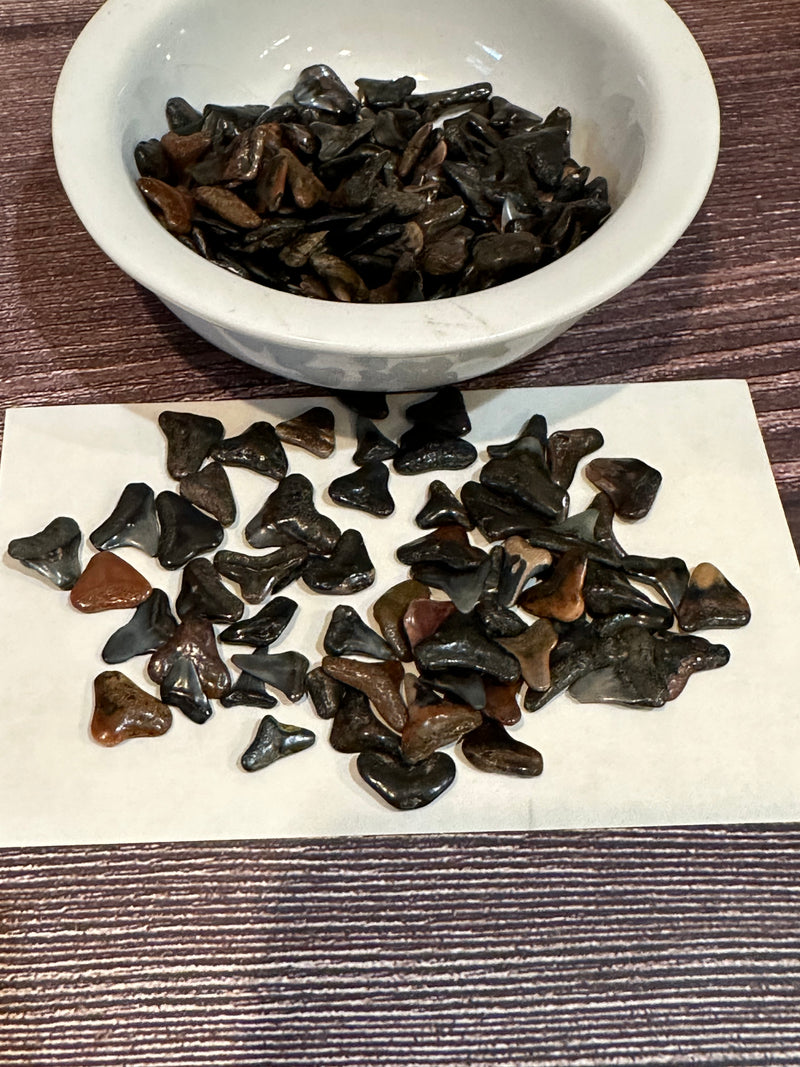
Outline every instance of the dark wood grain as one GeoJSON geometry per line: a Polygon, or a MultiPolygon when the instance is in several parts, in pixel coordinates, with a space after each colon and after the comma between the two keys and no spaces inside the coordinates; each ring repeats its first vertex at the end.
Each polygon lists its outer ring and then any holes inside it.
{"type": "MultiPolygon", "coordinates": [[[[0,853],[0,1064],[4,1067],[249,1067],[339,1067],[374,1064],[390,1067],[688,1065],[800,1064],[800,832],[796,827],[707,828],[567,833],[11,850],[0,853]]],[[[747,378],[796,544],[800,545],[800,335],[797,99],[800,95],[800,12],[795,0],[674,0],[675,7],[696,35],[718,84],[723,124],[719,169],[707,200],[684,238],[650,273],[544,350],[470,386],[533,385],[720,377],[747,378]]],[[[232,361],[196,337],[104,257],[86,236],[59,188],[49,141],[49,112],[58,69],[97,0],[4,0],[0,13],[0,174],[0,398],[3,407],[50,403],[172,401],[317,392],[232,361]]]]}

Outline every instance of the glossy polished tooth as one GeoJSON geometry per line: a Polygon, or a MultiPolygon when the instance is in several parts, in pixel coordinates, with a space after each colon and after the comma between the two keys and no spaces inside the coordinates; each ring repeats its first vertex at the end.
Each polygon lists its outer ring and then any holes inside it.
{"type": "Polygon", "coordinates": [[[291,419],[278,423],[275,428],[278,438],[285,444],[295,445],[319,458],[328,458],[335,450],[335,416],[328,408],[321,406],[314,406],[291,419]]]}
{"type": "Polygon", "coordinates": [[[376,663],[359,661],[348,657],[337,657],[326,655],[322,661],[322,669],[333,678],[364,693],[383,720],[394,730],[401,731],[407,718],[407,711],[401,693],[405,671],[401,663],[395,660],[384,661],[376,663]]]}
{"type": "Polygon", "coordinates": [[[254,647],[268,647],[281,636],[294,616],[298,605],[294,600],[283,596],[274,596],[260,610],[250,617],[233,623],[220,632],[219,640],[224,643],[242,644],[254,647]]]}
{"type": "Polygon", "coordinates": [[[179,489],[182,496],[197,507],[211,514],[225,527],[231,526],[236,520],[237,508],[228,476],[223,465],[217,461],[212,461],[193,474],[187,475],[180,479],[179,489]]]}
{"type": "Polygon", "coordinates": [[[421,529],[433,529],[439,527],[457,525],[470,530],[473,525],[462,503],[443,481],[434,478],[429,485],[427,499],[425,504],[416,515],[415,522],[421,529]]]}
{"type": "Polygon", "coordinates": [[[480,725],[482,721],[481,713],[466,705],[443,700],[441,703],[411,709],[401,737],[401,750],[406,759],[413,763],[426,759],[438,749],[459,740],[462,736],[480,725]]]}
{"type": "Polygon", "coordinates": [[[745,597],[724,575],[715,565],[704,561],[693,569],[685,592],[678,607],[677,616],[681,629],[690,632],[705,628],[732,628],[744,626],[751,620],[751,609],[745,597]]]}
{"type": "Polygon", "coordinates": [[[151,557],[156,555],[159,538],[159,529],[155,506],[155,497],[152,488],[144,483],[130,483],[124,488],[116,506],[109,517],[89,535],[89,539],[97,550],[106,550],[130,546],[138,548],[151,557]]]}
{"type": "Polygon", "coordinates": [[[171,664],[160,684],[160,695],[163,703],[177,708],[196,724],[203,724],[212,716],[212,709],[208,698],[203,691],[198,673],[192,660],[186,656],[178,656],[171,664]]]}
{"type": "Polygon", "coordinates": [[[183,570],[181,585],[176,601],[176,610],[181,619],[192,615],[205,617],[213,622],[225,622],[230,623],[240,620],[244,611],[244,603],[223,584],[211,561],[204,557],[192,560],[183,570]]]}
{"type": "Polygon", "coordinates": [[[214,446],[224,438],[224,425],[215,418],[179,411],[164,411],[158,416],[158,421],[167,441],[167,468],[170,475],[177,480],[198,471],[214,446]]]}
{"type": "Polygon", "coordinates": [[[328,492],[332,500],[341,505],[358,509],[379,517],[390,516],[396,508],[388,487],[389,471],[385,464],[378,460],[372,460],[362,465],[352,472],[334,479],[328,487],[328,492]]]}
{"type": "Polygon", "coordinates": [[[230,689],[231,681],[229,673],[219,654],[212,623],[205,618],[191,617],[180,622],[172,636],[158,649],[154,652],[148,664],[148,674],[153,681],[159,684],[163,681],[175,661],[183,657],[191,659],[197,672],[203,692],[211,699],[221,698],[230,689]]]}
{"type": "Polygon", "coordinates": [[[626,706],[659,706],[650,700],[643,701],[635,679],[621,675],[615,666],[610,665],[589,672],[582,675],[569,686],[569,693],[572,698],[584,704],[616,704],[626,706]]]}
{"type": "Polygon", "coordinates": [[[149,581],[124,559],[111,552],[98,552],[90,558],[85,568],[69,593],[70,604],[78,610],[85,613],[136,607],[149,597],[152,591],[149,581]]]}
{"type": "Polygon", "coordinates": [[[299,72],[292,91],[292,96],[296,104],[341,116],[354,116],[359,110],[359,103],[337,74],[327,64],[319,63],[310,65],[299,72]]]}
{"type": "Polygon", "coordinates": [[[340,753],[354,753],[369,750],[377,750],[395,753],[399,753],[399,736],[375,715],[371,709],[369,700],[365,693],[349,686],[343,686],[341,697],[334,712],[329,739],[331,746],[340,753]]]}
{"type": "Polygon", "coordinates": [[[249,604],[260,604],[268,595],[278,593],[303,573],[309,559],[308,549],[300,543],[295,543],[263,555],[256,556],[232,551],[220,551],[214,555],[213,565],[220,574],[239,585],[242,597],[249,604]]]}
{"type": "Polygon", "coordinates": [[[584,472],[591,483],[608,495],[612,501],[616,514],[625,520],[637,520],[647,516],[654,502],[662,479],[660,472],[639,459],[631,458],[596,458],[585,465],[584,472]]]}
{"type": "Polygon", "coordinates": [[[396,553],[398,560],[408,566],[418,563],[429,563],[442,564],[454,570],[465,571],[477,568],[487,559],[487,553],[482,549],[470,543],[467,531],[461,525],[449,525],[436,528],[430,533],[398,547],[396,553]]]}
{"type": "Polygon", "coordinates": [[[319,141],[319,147],[317,157],[321,162],[325,162],[347,153],[349,149],[353,148],[368,137],[375,125],[375,119],[371,116],[359,119],[355,122],[340,126],[321,121],[310,123],[309,128],[319,141]]]}
{"type": "Polygon", "coordinates": [[[566,517],[569,501],[566,491],[553,481],[543,461],[529,453],[519,451],[506,457],[489,459],[479,472],[480,483],[496,493],[503,494],[519,504],[550,520],[559,520],[566,517]]]}
{"type": "Polygon", "coordinates": [[[521,609],[533,615],[568,622],[577,620],[584,613],[584,603],[582,591],[587,565],[586,555],[580,549],[571,549],[563,555],[556,565],[550,577],[527,588],[519,597],[517,603],[521,609]]]}
{"type": "Polygon", "coordinates": [[[309,668],[309,661],[303,654],[295,651],[272,653],[266,648],[258,648],[253,653],[232,655],[231,661],[235,666],[255,676],[281,692],[292,702],[298,702],[305,694],[306,678],[309,668]]]}
{"type": "Polygon", "coordinates": [[[223,440],[212,449],[211,456],[224,465],[242,467],[278,481],[286,475],[288,468],[288,462],[285,451],[274,427],[265,421],[256,421],[240,434],[223,440]]]}
{"type": "Polygon", "coordinates": [[[312,731],[296,726],[279,723],[273,716],[267,715],[261,721],[254,739],[241,758],[241,765],[245,771],[254,772],[269,766],[278,760],[307,749],[315,743],[316,737],[312,731]]]}
{"type": "Polygon", "coordinates": [[[455,763],[447,753],[437,752],[425,760],[410,764],[401,756],[379,751],[362,751],[357,758],[357,769],[363,780],[394,808],[401,810],[415,810],[430,804],[442,794],[454,782],[456,771],[455,763]]]}
{"type": "Polygon", "coordinates": [[[483,723],[463,738],[461,748],[464,757],[479,770],[522,777],[535,777],[543,772],[543,760],[541,754],[534,748],[512,737],[499,722],[487,717],[483,723]]]}
{"type": "Polygon", "coordinates": [[[412,579],[408,579],[391,587],[373,604],[373,615],[384,638],[395,656],[402,660],[411,660],[411,651],[404,625],[404,617],[409,606],[415,600],[429,599],[430,591],[425,585],[412,579]]]}
{"type": "Polygon", "coordinates": [[[398,473],[411,475],[442,470],[462,470],[472,465],[477,459],[477,451],[473,445],[463,438],[447,434],[428,424],[415,424],[401,435],[393,462],[394,468],[398,473]]]}
{"type": "Polygon", "coordinates": [[[252,547],[259,548],[284,546],[291,543],[299,542],[307,546],[314,553],[328,555],[333,551],[341,536],[341,531],[334,521],[319,512],[314,505],[314,489],[311,482],[305,475],[294,473],[283,478],[276,489],[270,494],[262,507],[245,527],[245,538],[252,547]]]}
{"type": "Polygon", "coordinates": [[[476,670],[490,675],[502,682],[516,681],[520,674],[517,659],[496,643],[483,635],[468,615],[457,613],[444,621],[433,635],[417,645],[414,651],[416,661],[423,672],[439,672],[453,670],[476,670]]]}
{"type": "Polygon", "coordinates": [[[359,531],[351,529],[343,533],[330,557],[320,556],[311,556],[302,573],[303,581],[315,592],[345,595],[360,591],[372,585],[375,579],[375,569],[359,531]]]}
{"type": "Polygon", "coordinates": [[[68,590],[72,588],[81,574],[80,554],[81,532],[74,519],[62,516],[52,520],[40,533],[11,540],[8,546],[9,556],[29,568],[35,570],[58,588],[68,590]]]}
{"type": "Polygon", "coordinates": [[[167,569],[177,570],[194,558],[216,548],[224,539],[224,530],[219,521],[201,511],[188,501],[172,491],[162,491],[156,498],[156,507],[161,529],[157,557],[160,564],[167,569]]]}
{"type": "Polygon", "coordinates": [[[381,432],[371,419],[359,414],[356,420],[356,438],[357,446],[353,456],[353,462],[358,465],[362,465],[376,461],[385,461],[393,458],[397,451],[397,444],[381,432]]]}
{"type": "Polygon", "coordinates": [[[220,700],[221,704],[227,708],[244,706],[249,707],[271,708],[276,706],[278,702],[277,698],[268,690],[267,683],[246,671],[241,671],[235,682],[226,694],[220,700]]]}
{"type": "Polygon", "coordinates": [[[566,490],[570,487],[578,464],[581,459],[602,447],[604,443],[603,435],[596,428],[582,428],[563,431],[556,431],[548,437],[546,453],[548,464],[554,482],[566,490]]]}
{"type": "Polygon", "coordinates": [[[323,646],[326,653],[333,656],[364,655],[382,660],[393,659],[393,653],[383,638],[364,622],[350,605],[336,605],[324,636],[323,646]]]}
{"type": "Polygon", "coordinates": [[[168,706],[143,690],[119,671],[105,671],[94,679],[94,706],[90,729],[93,740],[109,748],[132,738],[162,736],[172,725],[172,712],[168,706]]]}
{"type": "Polygon", "coordinates": [[[178,624],[171,611],[167,595],[163,590],[155,588],[147,599],[137,607],[130,621],[113,633],[106,643],[102,651],[102,657],[105,662],[111,664],[121,663],[136,656],[152,653],[171,637],[178,624]]]}

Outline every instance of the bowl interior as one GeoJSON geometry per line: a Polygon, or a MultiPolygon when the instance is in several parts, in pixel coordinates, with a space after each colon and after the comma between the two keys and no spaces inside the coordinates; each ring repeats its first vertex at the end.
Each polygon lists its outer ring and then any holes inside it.
{"type": "Polygon", "coordinates": [[[447,336],[455,347],[479,344],[484,336],[517,335],[573,319],[623,288],[661,257],[691,220],[707,188],[716,159],[716,96],[702,56],[687,30],[663,0],[408,0],[391,5],[339,0],[333,7],[300,1],[289,5],[266,0],[154,0],[145,4],[108,0],[84,31],[65,65],[54,105],[54,140],[61,181],[90,234],[124,270],[173,305],[197,310],[217,325],[291,338],[296,344],[345,351],[352,345],[402,352],[439,349],[447,336]],[[523,279],[483,292],[421,306],[340,306],[269,291],[206,264],[155,225],[135,186],[134,145],[165,132],[164,104],[170,96],[183,96],[194,105],[271,103],[292,87],[303,66],[325,61],[352,87],[356,77],[415,76],[421,91],[480,81],[491,81],[495,92],[542,115],[559,104],[573,113],[572,155],[608,180],[614,213],[598,233],[568,256],[523,279]],[[693,104],[695,127],[688,135],[684,116],[693,104]],[[379,341],[375,336],[376,315],[387,330],[379,341]],[[687,179],[687,155],[695,152],[687,179]]]}
{"type": "Polygon", "coordinates": [[[169,96],[182,95],[198,108],[209,102],[225,104],[271,103],[292,87],[299,72],[308,64],[324,62],[333,67],[352,89],[356,77],[416,76],[419,92],[479,81],[490,81],[496,93],[543,115],[557,105],[566,107],[574,116],[573,156],[609,179],[617,206],[624,200],[637,176],[652,115],[645,59],[621,34],[606,6],[577,0],[556,4],[549,0],[494,0],[489,4],[454,0],[433,4],[412,0],[401,4],[372,6],[368,15],[356,0],[339,0],[333,7],[312,3],[282,5],[255,0],[180,0],[160,7],[165,11],[119,53],[119,85],[123,87],[113,104],[112,119],[125,168],[135,177],[132,156],[136,141],[165,132],[164,103],[169,96]]]}

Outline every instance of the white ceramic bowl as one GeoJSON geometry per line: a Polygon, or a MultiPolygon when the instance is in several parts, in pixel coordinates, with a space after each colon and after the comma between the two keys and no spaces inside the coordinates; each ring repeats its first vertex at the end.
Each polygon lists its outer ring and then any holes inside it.
{"type": "Polygon", "coordinates": [[[53,135],[57,166],[65,190],[88,232],[115,264],[156,295],[191,328],[228,353],[286,377],[327,387],[390,391],[429,388],[490,372],[548,343],[586,313],[640,277],[669,250],[694,217],[709,187],[718,153],[719,113],[712,79],[696,41],[664,0],[407,0],[392,4],[339,0],[334,4],[265,0],[108,0],[82,32],[63,68],[53,105],[53,135]],[[164,104],[170,96],[183,96],[195,105],[272,102],[292,86],[302,67],[327,61],[351,87],[357,77],[416,76],[420,92],[488,79],[496,93],[543,115],[559,104],[573,113],[572,156],[608,179],[614,212],[601,229],[578,249],[529,276],[483,292],[420,304],[364,305],[329,303],[270,290],[209,264],[174,240],[153,218],[135,186],[134,145],[165,132],[164,104]]]}

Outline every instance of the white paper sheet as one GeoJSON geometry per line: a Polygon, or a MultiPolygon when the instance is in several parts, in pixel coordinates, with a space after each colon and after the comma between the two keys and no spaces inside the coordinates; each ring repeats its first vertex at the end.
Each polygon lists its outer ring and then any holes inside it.
{"type": "MultiPolygon", "coordinates": [[[[81,615],[61,592],[5,555],[0,568],[0,672],[5,690],[0,710],[0,845],[265,838],[797,820],[800,816],[800,713],[796,677],[800,572],[748,392],[743,381],[717,381],[465,392],[480,460],[471,470],[412,477],[390,474],[396,513],[386,520],[332,504],[324,492],[332,478],[353,469],[354,416],[334,400],[338,449],[327,461],[287,445],[291,470],[306,473],[317,487],[317,504],[341,526],[360,529],[377,568],[376,584],[347,599],[314,595],[298,582],[283,590],[300,604],[294,620],[271,651],[302,650],[315,665],[322,656],[322,637],[335,604],[346,601],[366,615],[381,592],[408,574],[394,557],[394,546],[421,535],[413,520],[435,475],[456,491],[486,459],[485,445],[514,438],[531,413],[542,412],[553,430],[595,425],[606,437],[600,456],[636,456],[662,471],[663,482],[651,514],[639,523],[618,523],[618,537],[629,552],[712,562],[749,598],[753,617],[747,628],[704,632],[732,652],[727,667],[693,676],[680,698],[657,710],[581,705],[565,694],[511,730],[543,753],[544,773],[536,779],[517,779],[478,772],[453,748],[458,771],[454,785],[430,806],[408,813],[391,809],[359,779],[354,758],[333,751],[326,740],[331,725],[317,718],[309,699],[292,704],[279,695],[276,719],[315,730],[315,746],[253,774],[237,766],[264,712],[261,708],[217,708],[210,722],[198,727],[176,710],[172,729],[160,739],[133,739],[109,750],[95,743],[89,734],[95,676],[107,667],[99,654],[109,635],[131,617],[128,610],[81,615]]],[[[157,491],[175,487],[166,472],[164,439],[156,420],[164,404],[16,409],[8,412],[0,473],[0,543],[37,532],[57,515],[72,515],[87,535],[110,514],[125,483],[144,480],[157,491]]],[[[219,417],[232,436],[258,418],[276,422],[304,411],[316,401],[299,399],[168,405],[219,417]]],[[[248,551],[240,532],[276,484],[250,471],[228,469],[240,511],[237,526],[228,530],[222,548],[248,551]]],[[[119,553],[173,597],[178,591],[180,576],[130,547],[119,553]]],[[[409,397],[400,397],[381,429],[391,437],[401,432],[409,397]]],[[[595,491],[579,471],[571,491],[572,513],[586,505],[595,491]]],[[[146,674],[147,656],[119,668],[156,696],[157,690],[146,674]]],[[[245,648],[221,646],[226,659],[245,648]]]]}

